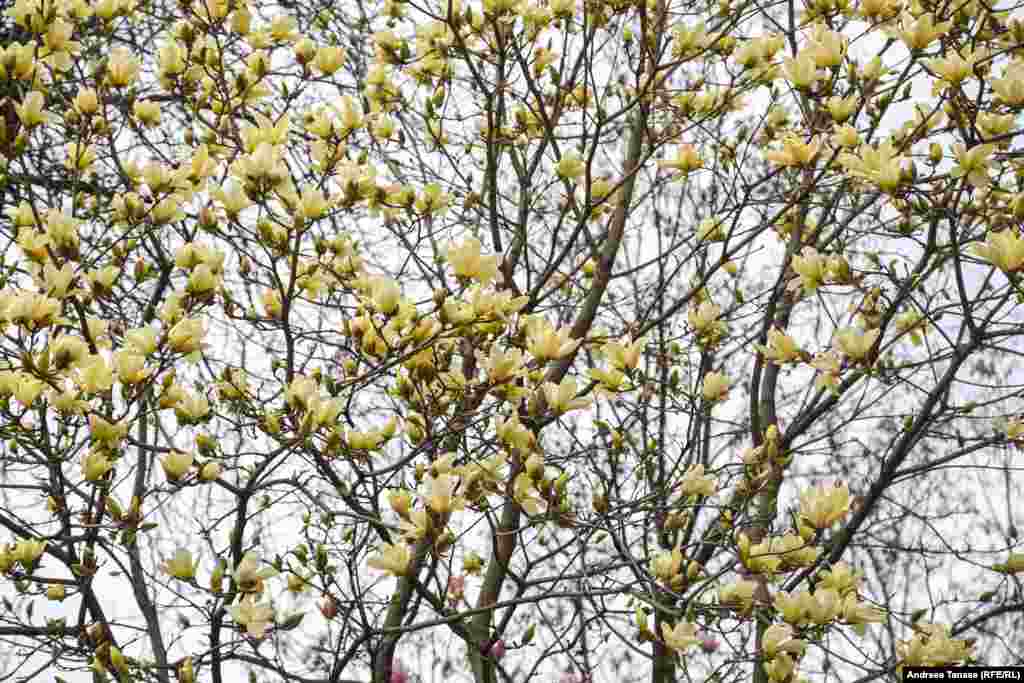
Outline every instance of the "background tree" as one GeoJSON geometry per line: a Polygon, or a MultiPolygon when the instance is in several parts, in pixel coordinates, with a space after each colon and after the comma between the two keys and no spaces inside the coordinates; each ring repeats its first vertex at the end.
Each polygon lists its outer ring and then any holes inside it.
{"type": "Polygon", "coordinates": [[[19,680],[262,681],[556,680],[872,680],[910,664],[1023,663],[1019,477],[1024,191],[1015,141],[1024,100],[1024,28],[1009,4],[882,0],[761,3],[725,0],[286,3],[28,0],[6,6],[2,22],[0,385],[3,675],[19,680]]]}

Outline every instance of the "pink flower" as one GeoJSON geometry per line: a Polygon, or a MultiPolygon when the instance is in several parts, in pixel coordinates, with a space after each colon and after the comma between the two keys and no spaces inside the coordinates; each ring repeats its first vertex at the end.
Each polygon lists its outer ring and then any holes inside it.
{"type": "Polygon", "coordinates": [[[393,664],[389,679],[389,683],[408,683],[409,679],[409,676],[401,662],[395,661],[393,664]]]}
{"type": "Polygon", "coordinates": [[[564,672],[559,679],[559,683],[591,683],[591,679],[589,675],[581,673],[568,672],[564,672]]]}
{"type": "Polygon", "coordinates": [[[505,655],[507,648],[502,639],[497,639],[490,647],[486,653],[495,660],[500,660],[505,655]]]}
{"type": "Polygon", "coordinates": [[[719,640],[707,635],[703,635],[701,638],[700,645],[701,649],[706,653],[712,653],[718,650],[720,644],[719,640]]]}

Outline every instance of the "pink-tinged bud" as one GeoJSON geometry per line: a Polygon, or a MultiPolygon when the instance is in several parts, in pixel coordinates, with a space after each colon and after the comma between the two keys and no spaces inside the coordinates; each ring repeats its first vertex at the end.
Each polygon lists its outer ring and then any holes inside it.
{"type": "Polygon", "coordinates": [[[566,672],[561,675],[558,683],[592,683],[592,678],[587,674],[570,672],[566,672]]]}
{"type": "Polygon", "coordinates": [[[319,606],[319,608],[322,614],[326,619],[330,620],[337,616],[338,610],[338,604],[332,596],[328,595],[319,606]]]}
{"type": "Polygon", "coordinates": [[[701,638],[700,645],[701,649],[706,653],[712,653],[718,650],[720,646],[720,641],[710,636],[704,636],[701,638]]]}
{"type": "Polygon", "coordinates": [[[405,670],[401,663],[396,661],[393,664],[389,679],[389,683],[408,683],[409,679],[409,675],[405,670]]]}
{"type": "Polygon", "coordinates": [[[507,649],[503,640],[499,639],[492,644],[486,653],[496,661],[502,659],[506,653],[507,649]]]}
{"type": "Polygon", "coordinates": [[[463,600],[464,596],[466,578],[464,574],[459,576],[450,576],[448,581],[447,594],[452,606],[456,606],[463,600]]]}

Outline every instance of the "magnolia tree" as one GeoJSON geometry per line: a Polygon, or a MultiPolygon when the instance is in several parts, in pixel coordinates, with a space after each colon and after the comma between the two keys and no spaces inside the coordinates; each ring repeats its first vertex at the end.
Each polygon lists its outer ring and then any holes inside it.
{"type": "Polygon", "coordinates": [[[873,680],[914,664],[1022,664],[1024,542],[1019,541],[1022,421],[1024,163],[1014,149],[1024,103],[1024,27],[1007,4],[921,0],[719,0],[458,0],[246,3],[242,0],[17,0],[0,19],[0,204],[0,494],[0,670],[9,680],[354,682],[477,681],[873,680]]]}

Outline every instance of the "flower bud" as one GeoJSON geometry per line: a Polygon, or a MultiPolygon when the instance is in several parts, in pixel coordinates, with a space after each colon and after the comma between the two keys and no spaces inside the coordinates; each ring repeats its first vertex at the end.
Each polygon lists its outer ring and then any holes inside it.
{"type": "Polygon", "coordinates": [[[178,667],[177,675],[179,683],[195,683],[195,675],[193,661],[191,655],[182,660],[178,667]]]}
{"type": "Polygon", "coordinates": [[[220,464],[215,462],[207,462],[202,467],[200,471],[200,479],[205,482],[209,482],[217,480],[222,472],[222,468],[220,464]]]}

